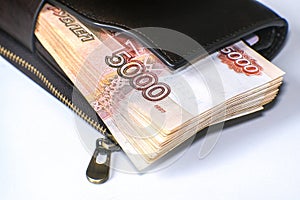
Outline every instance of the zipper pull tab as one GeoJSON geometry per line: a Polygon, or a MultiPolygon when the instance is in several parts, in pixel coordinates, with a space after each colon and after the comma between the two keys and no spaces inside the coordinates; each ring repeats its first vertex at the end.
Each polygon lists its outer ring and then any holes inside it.
{"type": "Polygon", "coordinates": [[[101,184],[107,181],[109,177],[111,155],[111,153],[115,151],[119,151],[120,149],[121,148],[107,138],[98,138],[96,144],[96,148],[90,162],[86,172],[87,179],[92,183],[97,184],[101,184]]]}

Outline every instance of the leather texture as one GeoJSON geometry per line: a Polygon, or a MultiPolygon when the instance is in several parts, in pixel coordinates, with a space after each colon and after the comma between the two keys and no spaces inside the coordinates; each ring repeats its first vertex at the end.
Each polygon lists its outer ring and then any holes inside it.
{"type": "MultiPolygon", "coordinates": [[[[90,26],[99,27],[104,27],[117,30],[129,30],[144,27],[159,27],[166,28],[178,31],[190,37],[202,45],[207,52],[212,53],[253,33],[257,34],[260,38],[260,42],[253,47],[268,59],[272,59],[282,48],[287,35],[288,27],[287,22],[271,10],[259,3],[253,0],[235,0],[221,1],[211,0],[199,1],[199,3],[182,1],[173,1],[167,0],[163,1],[153,0],[148,0],[136,2],[93,0],[48,0],[53,4],[61,7],[77,17],[90,26]]],[[[0,0],[1,5],[0,10],[0,45],[13,51],[33,64],[68,98],[73,100],[73,102],[93,119],[101,123],[102,122],[85,99],[80,94],[55,62],[34,37],[35,22],[39,11],[45,2],[44,0],[0,0]]],[[[194,57],[200,56],[198,51],[191,46],[182,47],[183,43],[170,38],[159,39],[153,35],[146,35],[140,32],[134,32],[135,36],[139,39],[155,44],[156,48],[155,51],[160,58],[170,65],[170,67],[177,68],[185,63],[185,59],[179,55],[166,51],[160,49],[161,44],[164,40],[173,45],[179,45],[184,54],[194,57]]],[[[50,90],[29,72],[25,70],[17,63],[12,63],[18,68],[46,90],[50,90]]]]}
{"type": "Polygon", "coordinates": [[[33,30],[35,29],[35,25],[36,19],[40,9],[41,9],[44,2],[43,0],[0,0],[0,28],[5,31],[12,36],[17,40],[22,43],[31,50],[33,50],[33,45],[34,37],[33,30]]]}
{"type": "MultiPolygon", "coordinates": [[[[141,40],[146,42],[163,61],[171,67],[177,68],[185,64],[186,58],[191,60],[202,55],[202,49],[197,49],[198,46],[190,45],[185,42],[179,42],[176,37],[168,37],[162,38],[148,32],[144,33],[143,30],[134,31],[143,27],[156,27],[165,28],[177,31],[190,37],[202,46],[208,53],[212,53],[223,47],[233,43],[252,33],[259,35],[261,40],[254,48],[267,58],[272,59],[280,50],[286,37],[288,28],[287,23],[284,19],[280,18],[277,14],[260,3],[253,0],[231,0],[227,1],[211,0],[202,1],[197,3],[182,1],[176,2],[169,0],[160,1],[156,0],[147,0],[138,2],[116,1],[92,0],[87,1],[69,0],[48,0],[53,4],[61,7],[82,20],[87,24],[91,25],[119,30],[132,30],[136,37],[141,40]],[[174,53],[163,49],[175,49],[180,49],[180,53],[174,53]]],[[[8,1],[4,0],[0,0],[2,5],[0,9],[0,27],[21,42],[31,50],[33,50],[34,44],[34,31],[37,14],[45,0],[14,0],[8,1]]]]}
{"type": "MultiPolygon", "coordinates": [[[[106,25],[127,30],[135,29],[143,27],[161,27],[177,31],[190,37],[202,46],[208,53],[212,53],[223,47],[231,44],[252,33],[270,36],[274,34],[275,37],[261,37],[266,40],[261,40],[259,46],[266,43],[271,44],[260,49],[259,52],[268,59],[272,59],[278,52],[281,48],[287,32],[287,22],[281,18],[274,12],[255,0],[232,0],[226,1],[214,0],[196,1],[150,0],[136,2],[120,1],[107,1],[91,0],[87,1],[69,0],[49,0],[54,4],[63,7],[73,14],[84,16],[83,19],[89,19],[84,22],[90,23],[106,25]]],[[[156,34],[150,35],[149,34],[139,30],[135,33],[145,40],[149,39],[152,43],[151,46],[156,46],[161,53],[160,57],[168,64],[174,68],[180,67],[184,62],[182,57],[173,53],[160,49],[171,49],[166,45],[170,44],[174,48],[181,49],[180,55],[188,55],[190,60],[200,56],[202,52],[195,46],[185,44],[172,37],[158,38],[156,34]]]]}

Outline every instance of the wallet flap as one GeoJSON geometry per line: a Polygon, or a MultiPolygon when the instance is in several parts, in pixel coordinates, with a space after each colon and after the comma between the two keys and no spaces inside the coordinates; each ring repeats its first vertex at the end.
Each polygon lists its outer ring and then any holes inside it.
{"type": "MultiPolygon", "coordinates": [[[[109,28],[117,30],[128,31],[135,33],[135,37],[153,47],[155,53],[169,66],[175,69],[185,64],[187,59],[192,60],[204,54],[202,49],[198,49],[199,45],[187,45],[183,42],[179,42],[176,37],[157,37],[156,33],[152,34],[148,31],[144,34],[142,27],[157,27],[174,30],[184,34],[191,38],[199,44],[209,53],[213,53],[223,47],[231,44],[249,35],[254,33],[259,36],[260,40],[253,48],[267,58],[272,59],[280,50],[286,37],[288,27],[287,22],[272,11],[257,1],[251,0],[241,0],[219,1],[215,0],[196,2],[177,1],[176,3],[170,0],[163,1],[149,0],[136,2],[116,1],[107,1],[91,0],[87,1],[69,0],[49,0],[49,2],[66,10],[88,25],[109,28]],[[176,53],[165,50],[165,49],[180,49],[180,53],[176,53]],[[173,45],[169,48],[168,45],[173,45]]],[[[0,9],[0,27],[18,40],[31,50],[33,50],[34,44],[34,35],[35,23],[37,15],[42,6],[46,2],[43,0],[12,0],[10,1],[1,1],[2,5],[0,9]]]]}
{"type": "Polygon", "coordinates": [[[200,56],[203,51],[198,49],[198,45],[186,45],[175,37],[157,37],[157,33],[153,33],[148,31],[144,32],[143,27],[159,27],[174,30],[184,34],[190,37],[204,48],[208,53],[213,53],[223,47],[232,44],[253,33],[257,34],[260,38],[259,42],[254,48],[267,58],[272,59],[280,49],[286,37],[287,29],[287,22],[272,11],[257,1],[251,0],[240,0],[220,1],[214,0],[197,2],[175,1],[168,0],[164,1],[152,0],[135,2],[117,1],[105,1],[91,0],[87,1],[67,0],[49,0],[53,4],[59,6],[88,23],[98,26],[110,27],[115,29],[132,30],[140,40],[146,41],[159,52],[159,57],[167,64],[171,67],[177,68],[185,64],[185,60],[181,55],[183,55],[191,60],[200,56]],[[180,49],[180,55],[165,50],[164,49],[180,49]],[[169,48],[168,45],[173,45],[169,48]]]}

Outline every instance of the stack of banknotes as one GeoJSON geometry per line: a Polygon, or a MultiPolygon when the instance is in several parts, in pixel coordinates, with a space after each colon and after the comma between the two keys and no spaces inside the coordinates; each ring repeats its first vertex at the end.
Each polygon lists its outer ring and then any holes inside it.
{"type": "Polygon", "coordinates": [[[138,169],[144,169],[204,128],[214,124],[262,110],[264,105],[272,101],[276,96],[282,83],[284,72],[265,59],[242,41],[236,43],[204,58],[197,60],[178,70],[172,70],[150,51],[133,38],[119,33],[99,28],[95,30],[86,26],[70,14],[62,10],[46,4],[39,16],[35,33],[39,41],[55,60],[64,72],[84,96],[104,122],[114,137],[131,160],[138,169]]]}

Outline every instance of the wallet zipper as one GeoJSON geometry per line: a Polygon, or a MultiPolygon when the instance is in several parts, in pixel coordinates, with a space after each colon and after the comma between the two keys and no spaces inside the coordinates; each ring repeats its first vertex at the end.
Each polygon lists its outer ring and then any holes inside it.
{"type": "Polygon", "coordinates": [[[104,138],[99,138],[96,143],[95,151],[89,164],[86,173],[87,179],[92,183],[98,184],[103,183],[108,180],[109,176],[110,166],[110,161],[111,153],[120,150],[120,148],[116,142],[111,134],[107,132],[107,128],[102,125],[89,117],[88,115],[75,105],[74,105],[72,101],[63,94],[48,80],[46,76],[42,73],[33,65],[16,54],[4,47],[0,45],[0,55],[17,64],[36,76],[49,90],[51,94],[52,94],[85,121],[102,134],[104,138]],[[100,156],[103,157],[100,159],[105,161],[99,163],[98,161],[100,156]]]}

